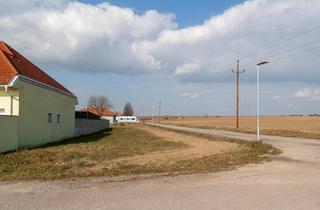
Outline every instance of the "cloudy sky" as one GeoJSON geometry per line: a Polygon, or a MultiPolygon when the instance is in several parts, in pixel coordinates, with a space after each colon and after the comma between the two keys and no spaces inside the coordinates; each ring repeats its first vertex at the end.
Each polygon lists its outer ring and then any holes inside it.
{"type": "Polygon", "coordinates": [[[263,114],[306,114],[320,112],[320,68],[320,0],[252,0],[248,1],[234,0],[223,1],[203,0],[195,1],[189,0],[181,1],[163,0],[159,1],[137,0],[112,0],[108,1],[92,0],[0,0],[0,39],[19,51],[75,93],[79,99],[79,107],[84,106],[89,95],[106,95],[111,99],[115,110],[120,111],[126,101],[132,102],[137,114],[151,114],[152,109],[161,99],[164,114],[173,115],[233,115],[235,107],[235,75],[230,71],[236,68],[236,60],[240,59],[241,68],[247,71],[241,75],[241,112],[246,115],[255,114],[255,98],[256,78],[255,63],[268,59],[270,63],[262,67],[261,76],[262,110],[263,114]]]}

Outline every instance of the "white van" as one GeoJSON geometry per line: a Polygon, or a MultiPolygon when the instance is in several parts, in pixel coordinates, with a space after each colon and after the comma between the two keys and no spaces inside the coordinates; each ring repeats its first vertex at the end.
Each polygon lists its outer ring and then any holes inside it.
{"type": "Polygon", "coordinates": [[[117,123],[138,123],[137,117],[133,116],[117,116],[116,119],[117,123]]]}

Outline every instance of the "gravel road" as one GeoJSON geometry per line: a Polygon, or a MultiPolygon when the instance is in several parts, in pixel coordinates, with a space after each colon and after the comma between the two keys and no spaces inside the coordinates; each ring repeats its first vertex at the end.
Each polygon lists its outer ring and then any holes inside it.
{"type": "MultiPolygon", "coordinates": [[[[283,150],[282,154],[275,157],[273,161],[262,164],[245,166],[233,171],[209,174],[154,178],[125,181],[121,177],[115,182],[108,178],[101,178],[79,179],[71,181],[56,181],[40,182],[36,181],[26,182],[6,182],[0,183],[0,203],[1,209],[66,209],[70,210],[93,209],[182,209],[259,209],[291,209],[297,209],[320,210],[320,140],[316,140],[269,136],[262,136],[265,142],[269,143],[283,150]]],[[[211,130],[187,128],[176,126],[157,125],[164,127],[180,130],[250,140],[254,139],[255,135],[211,130]]]]}

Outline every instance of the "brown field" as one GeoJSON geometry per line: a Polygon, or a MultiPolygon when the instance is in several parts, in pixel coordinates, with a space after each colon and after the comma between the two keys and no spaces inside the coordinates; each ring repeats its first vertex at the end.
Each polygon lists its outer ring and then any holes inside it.
{"type": "MultiPolygon", "coordinates": [[[[320,139],[320,117],[296,116],[265,116],[261,118],[261,129],[263,134],[298,137],[313,138],[320,139]]],[[[240,129],[236,129],[235,126],[236,124],[235,117],[171,117],[168,119],[161,119],[161,123],[166,124],[180,125],[182,126],[202,128],[221,129],[226,130],[243,132],[252,133],[256,132],[256,117],[240,117],[240,129]]]]}

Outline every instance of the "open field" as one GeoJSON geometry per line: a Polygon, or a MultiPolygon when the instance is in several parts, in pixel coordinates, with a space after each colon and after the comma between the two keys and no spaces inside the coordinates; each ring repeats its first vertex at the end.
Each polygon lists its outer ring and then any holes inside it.
{"type": "Polygon", "coordinates": [[[209,172],[226,170],[250,163],[258,163],[267,159],[269,154],[279,154],[278,150],[267,144],[245,142],[224,138],[206,136],[189,134],[157,128],[152,128],[148,126],[137,126],[133,127],[114,128],[112,131],[107,131],[103,133],[72,139],[62,142],[49,145],[45,147],[29,150],[21,151],[0,155],[0,180],[19,180],[42,179],[56,179],[77,177],[131,175],[160,173],[164,175],[209,172]]]}
{"type": "MultiPolygon", "coordinates": [[[[320,139],[320,117],[294,116],[262,116],[261,119],[261,128],[262,134],[271,135],[275,135],[291,137],[298,137],[307,138],[320,139]]],[[[177,118],[173,118],[165,119],[161,119],[161,123],[166,124],[179,125],[183,126],[200,128],[217,129],[250,133],[256,133],[256,117],[240,117],[240,129],[235,129],[235,117],[181,117],[177,118]]]]}

